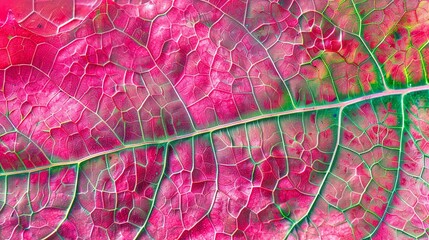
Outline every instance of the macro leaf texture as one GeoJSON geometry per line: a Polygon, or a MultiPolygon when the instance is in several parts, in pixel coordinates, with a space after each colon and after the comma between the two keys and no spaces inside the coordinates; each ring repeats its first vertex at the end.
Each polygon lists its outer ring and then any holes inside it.
{"type": "Polygon", "coordinates": [[[429,118],[429,2],[413,0],[166,0],[1,0],[0,5],[0,239],[407,239],[429,239],[429,118]]]}

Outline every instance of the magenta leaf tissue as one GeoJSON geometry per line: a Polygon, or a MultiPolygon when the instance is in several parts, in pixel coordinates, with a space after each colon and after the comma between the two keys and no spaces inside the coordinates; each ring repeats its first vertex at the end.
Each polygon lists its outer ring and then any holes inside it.
{"type": "Polygon", "coordinates": [[[370,239],[412,239],[429,237],[429,81],[429,2],[413,0],[360,1],[356,0],[89,0],[16,0],[0,2],[0,239],[370,239]]]}

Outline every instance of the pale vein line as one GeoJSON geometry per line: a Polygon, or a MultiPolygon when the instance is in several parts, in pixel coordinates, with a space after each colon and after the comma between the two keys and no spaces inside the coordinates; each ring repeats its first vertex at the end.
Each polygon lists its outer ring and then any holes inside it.
{"type": "Polygon", "coordinates": [[[412,87],[405,89],[391,89],[378,93],[368,95],[338,103],[294,109],[276,112],[248,118],[243,120],[239,120],[224,124],[203,129],[197,130],[191,133],[171,137],[167,139],[163,139],[156,141],[149,141],[138,143],[124,145],[117,148],[99,152],[79,159],[65,162],[53,163],[52,164],[31,169],[12,171],[4,173],[0,173],[0,176],[4,176],[35,172],[48,169],[52,167],[59,167],[82,163],[91,159],[118,152],[129,149],[142,147],[150,145],[155,145],[166,144],[173,141],[181,140],[197,136],[240,125],[257,121],[291,114],[337,108],[345,107],[353,104],[372,99],[394,95],[401,95],[424,90],[429,90],[429,85],[422,86],[412,87]]]}

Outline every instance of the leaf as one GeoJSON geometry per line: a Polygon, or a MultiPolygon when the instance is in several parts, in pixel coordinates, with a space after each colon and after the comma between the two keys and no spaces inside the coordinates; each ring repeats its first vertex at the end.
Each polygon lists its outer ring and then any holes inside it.
{"type": "Polygon", "coordinates": [[[214,238],[297,239],[401,239],[428,238],[429,193],[426,157],[429,153],[429,91],[427,74],[428,6],[427,1],[270,1],[266,0],[226,1],[167,0],[157,1],[28,1],[0,2],[0,223],[1,239],[208,239],[214,238]]]}

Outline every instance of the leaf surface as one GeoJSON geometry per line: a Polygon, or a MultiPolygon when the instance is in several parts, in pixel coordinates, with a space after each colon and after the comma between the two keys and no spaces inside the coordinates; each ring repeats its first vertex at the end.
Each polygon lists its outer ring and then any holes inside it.
{"type": "Polygon", "coordinates": [[[429,193],[426,157],[429,153],[429,88],[427,75],[428,11],[428,1],[279,1],[257,0],[196,1],[188,0],[171,1],[81,0],[55,2],[19,0],[0,4],[0,202],[0,237],[6,239],[261,239],[344,239],[427,238],[429,193]]]}

